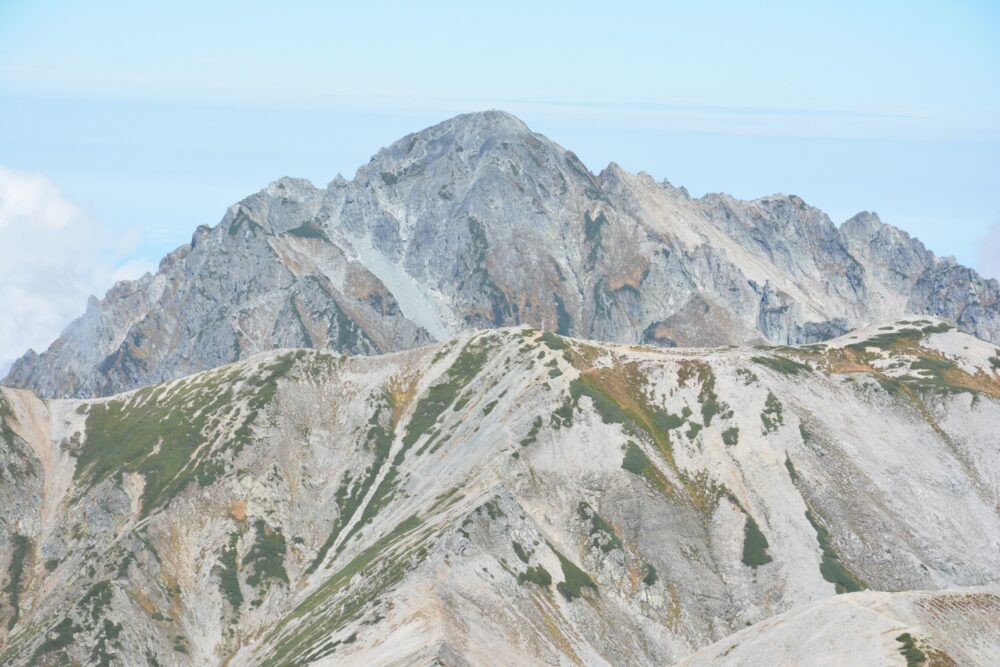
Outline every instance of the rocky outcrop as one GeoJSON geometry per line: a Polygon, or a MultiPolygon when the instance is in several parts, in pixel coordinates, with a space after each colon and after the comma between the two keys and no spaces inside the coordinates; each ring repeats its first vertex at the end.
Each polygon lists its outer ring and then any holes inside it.
{"type": "Polygon", "coordinates": [[[995,592],[985,589],[1000,578],[1000,535],[997,425],[1000,420],[1000,348],[919,316],[804,347],[670,350],[579,341],[525,328],[468,333],[442,344],[376,357],[348,357],[312,350],[266,352],[229,366],[104,399],[43,401],[22,390],[0,389],[0,663],[7,665],[121,664],[202,665],[413,664],[427,662],[479,665],[607,664],[664,665],[690,656],[691,664],[807,662],[813,653],[857,664],[903,662],[904,632],[916,650],[961,664],[994,664],[998,657],[995,592]]]}
{"type": "Polygon", "coordinates": [[[269,349],[302,346],[364,354],[402,350],[477,328],[525,324],[563,334],[602,340],[670,346],[707,346],[755,342],[802,343],[825,339],[867,323],[914,312],[948,317],[969,333],[1000,341],[1000,286],[949,260],[937,259],[917,241],[865,212],[838,228],[826,215],[794,196],[777,195],[748,202],[717,194],[693,200],[684,189],[626,172],[614,164],[595,175],[575,156],[501,111],[463,115],[406,137],[377,153],[350,181],[339,177],[322,190],[303,180],[283,179],[232,207],[216,228],[199,227],[191,243],[165,258],[157,274],[116,286],[42,354],[28,353],[14,365],[4,383],[52,397],[106,395],[209,368],[269,349]]]}

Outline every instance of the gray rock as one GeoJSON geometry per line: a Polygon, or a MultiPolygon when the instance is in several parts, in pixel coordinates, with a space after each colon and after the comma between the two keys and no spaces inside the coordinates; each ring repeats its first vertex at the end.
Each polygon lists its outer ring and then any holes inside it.
{"type": "Polygon", "coordinates": [[[526,324],[564,334],[609,341],[677,346],[713,346],[754,342],[797,343],[821,340],[865,324],[910,312],[943,316],[983,339],[1000,341],[1000,285],[948,260],[935,258],[920,242],[864,212],[838,228],[826,215],[794,196],[777,195],[744,202],[722,194],[692,199],[685,190],[611,165],[595,176],[573,155],[504,112],[491,111],[460,116],[406,137],[379,152],[349,181],[339,176],[322,190],[301,179],[283,178],[231,208],[216,228],[199,227],[190,243],[167,255],[156,274],[115,286],[102,301],[95,300],[47,351],[18,359],[4,382],[48,397],[105,395],[211,368],[272,348],[306,346],[354,354],[374,354],[410,348],[476,328],[526,324]]]}
{"type": "Polygon", "coordinates": [[[377,357],[344,357],[314,350],[274,351],[179,380],[99,400],[40,400],[27,391],[0,388],[0,665],[272,665],[276,664],[663,665],[688,657],[692,664],[804,664],[819,656],[852,664],[901,664],[896,636],[909,631],[926,652],[943,651],[959,664],[997,664],[1000,562],[1000,447],[1000,349],[932,319],[918,326],[911,321],[878,325],[808,347],[665,350],[573,340],[522,328],[469,333],[445,343],[377,357]]]}

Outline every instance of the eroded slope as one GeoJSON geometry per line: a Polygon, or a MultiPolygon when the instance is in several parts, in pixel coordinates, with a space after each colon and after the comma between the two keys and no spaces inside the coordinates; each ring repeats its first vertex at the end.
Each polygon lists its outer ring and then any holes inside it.
{"type": "Polygon", "coordinates": [[[914,318],[814,346],[680,351],[586,343],[524,328],[471,333],[440,345],[375,358],[345,357],[305,350],[272,352],[212,371],[106,399],[42,402],[26,392],[3,390],[3,492],[17,499],[0,506],[0,566],[4,574],[0,662],[61,665],[71,660],[111,664],[402,664],[439,659],[449,664],[665,664],[782,612],[854,591],[936,590],[995,584],[1000,571],[999,351],[939,321],[914,318]]]}

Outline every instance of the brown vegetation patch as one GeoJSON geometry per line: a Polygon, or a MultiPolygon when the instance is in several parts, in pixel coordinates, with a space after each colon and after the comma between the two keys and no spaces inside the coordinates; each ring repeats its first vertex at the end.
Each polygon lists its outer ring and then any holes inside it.
{"type": "Polygon", "coordinates": [[[237,521],[243,523],[246,519],[246,502],[242,500],[235,500],[232,504],[229,510],[230,516],[237,521]]]}
{"type": "Polygon", "coordinates": [[[401,374],[392,377],[387,384],[386,389],[388,398],[392,409],[391,420],[392,429],[395,429],[415,396],[418,382],[418,376],[401,374]]]}
{"type": "Polygon", "coordinates": [[[144,611],[151,616],[156,613],[156,608],[143,591],[139,589],[132,590],[132,596],[138,605],[143,608],[144,611]]]}
{"type": "MultiPolygon", "coordinates": [[[[940,362],[944,367],[939,371],[945,386],[957,390],[967,390],[987,395],[996,398],[1000,398],[1000,379],[984,372],[980,371],[973,375],[960,368],[944,355],[934,350],[918,346],[913,339],[904,339],[890,347],[891,351],[916,357],[918,361],[940,362]]],[[[892,378],[871,365],[879,356],[871,353],[848,348],[828,350],[825,356],[825,369],[830,373],[844,374],[849,373],[867,373],[879,378],[890,380],[901,380],[901,378],[892,378]]]]}
{"type": "MultiPolygon", "coordinates": [[[[680,480],[687,497],[694,507],[707,516],[713,509],[719,496],[718,491],[708,480],[706,474],[691,478],[680,469],[674,457],[672,441],[661,422],[666,413],[653,404],[653,395],[648,389],[649,382],[638,362],[614,364],[610,367],[590,368],[581,373],[579,381],[601,400],[608,402],[621,413],[618,421],[624,421],[627,429],[630,421],[651,440],[664,461],[680,480]]],[[[664,494],[675,499],[682,499],[676,486],[665,474],[652,465],[646,474],[652,483],[664,494]]],[[[701,377],[705,371],[692,367],[691,373],[701,377]]],[[[710,368],[704,367],[710,373],[710,368]]]]}
{"type": "Polygon", "coordinates": [[[648,260],[632,264],[632,270],[618,276],[614,277],[609,276],[607,286],[612,291],[616,291],[626,287],[638,289],[645,278],[649,267],[648,260]]]}

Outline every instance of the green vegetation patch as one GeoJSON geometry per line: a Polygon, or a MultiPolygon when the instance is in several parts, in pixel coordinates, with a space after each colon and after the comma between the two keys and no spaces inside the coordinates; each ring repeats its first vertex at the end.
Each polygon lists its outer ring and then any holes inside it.
{"type": "Polygon", "coordinates": [[[421,436],[431,431],[439,418],[455,401],[461,391],[465,389],[482,370],[489,359],[490,354],[496,342],[489,336],[482,336],[467,343],[441,381],[428,389],[418,402],[410,419],[406,426],[402,447],[392,463],[397,466],[403,462],[406,452],[421,436]]]}
{"type": "Polygon", "coordinates": [[[31,541],[25,536],[16,534],[11,537],[12,553],[8,569],[7,583],[2,591],[7,595],[13,611],[7,622],[7,630],[13,629],[20,617],[20,595],[25,566],[31,547],[31,541]]]}
{"type": "Polygon", "coordinates": [[[421,519],[413,514],[356,556],[345,566],[326,580],[290,613],[283,618],[264,640],[272,642],[294,621],[298,621],[275,645],[275,650],[263,664],[271,666],[307,663],[311,648],[350,621],[359,617],[368,605],[381,594],[400,581],[410,566],[410,556],[427,555],[415,544],[408,550],[396,548],[399,542],[422,525],[421,519]]]}
{"type": "Polygon", "coordinates": [[[247,583],[256,588],[260,583],[269,579],[274,579],[288,584],[289,580],[284,565],[287,548],[285,539],[280,529],[272,528],[262,519],[258,519],[255,523],[256,536],[253,544],[243,561],[244,567],[252,569],[252,573],[247,577],[247,583]]]}
{"type": "Polygon", "coordinates": [[[798,483],[799,476],[786,452],[786,458],[784,464],[793,484],[798,483]]]}
{"type": "Polygon", "coordinates": [[[44,661],[38,660],[43,656],[54,653],[59,653],[76,641],[76,635],[84,631],[93,632],[93,643],[90,651],[88,664],[98,665],[106,667],[112,664],[117,656],[111,649],[121,647],[119,639],[123,626],[102,618],[110,606],[112,598],[111,581],[103,580],[91,586],[75,606],[75,616],[79,618],[79,624],[73,617],[67,616],[54,627],[45,632],[46,639],[33,653],[30,664],[71,664],[64,653],[60,662],[54,662],[51,658],[44,661]]]}
{"type": "Polygon", "coordinates": [[[492,499],[476,509],[477,514],[478,512],[485,511],[491,520],[491,522],[507,516],[500,507],[496,499],[492,499]]]}
{"type": "Polygon", "coordinates": [[[338,547],[337,553],[341,552],[352,538],[366,525],[372,522],[377,514],[388,505],[395,495],[399,482],[398,468],[394,463],[379,483],[369,501],[364,507],[360,516],[338,547]]]}
{"type": "Polygon", "coordinates": [[[865,584],[856,577],[845,567],[834,550],[832,544],[832,538],[828,530],[816,520],[812,513],[807,510],[805,516],[816,532],[818,541],[822,551],[822,557],[820,571],[825,580],[835,584],[835,589],[837,593],[857,592],[866,588],[865,584]]]}
{"type": "Polygon", "coordinates": [[[239,580],[238,547],[239,533],[232,533],[228,543],[222,548],[218,562],[214,569],[219,579],[220,590],[228,601],[233,609],[239,610],[243,603],[244,599],[239,580]]]}
{"type": "Polygon", "coordinates": [[[40,664],[38,659],[45,655],[59,651],[72,644],[76,633],[80,632],[84,629],[73,622],[72,618],[66,617],[46,634],[46,640],[37,647],[30,660],[30,664],[40,664]]]}
{"type": "Polygon", "coordinates": [[[589,588],[596,594],[598,593],[597,587],[589,575],[570,561],[550,544],[548,545],[559,560],[565,581],[561,582],[557,585],[557,589],[566,599],[571,601],[581,596],[582,589],[589,588]]]}
{"type": "Polygon", "coordinates": [[[316,223],[312,221],[307,221],[298,227],[288,230],[286,234],[296,237],[323,240],[329,242],[330,240],[322,228],[316,223]]]}
{"type": "Polygon", "coordinates": [[[531,427],[525,437],[520,442],[520,446],[529,446],[537,441],[537,436],[543,424],[543,420],[541,416],[538,416],[533,422],[531,427]]]}
{"type": "Polygon", "coordinates": [[[904,387],[903,382],[898,379],[882,375],[876,375],[875,379],[885,392],[891,396],[896,396],[900,394],[904,391],[904,387]]]}
{"type": "Polygon", "coordinates": [[[775,395],[769,391],[765,403],[765,407],[761,414],[761,418],[764,428],[764,435],[774,432],[784,423],[782,405],[775,395]]]}
{"type": "Polygon", "coordinates": [[[320,660],[335,653],[338,647],[354,643],[357,639],[357,634],[356,632],[343,639],[333,640],[329,641],[321,646],[317,651],[310,653],[307,657],[310,662],[315,662],[320,660]]]}
{"type": "Polygon", "coordinates": [[[724,444],[728,446],[734,446],[738,444],[739,438],[739,428],[734,426],[724,430],[721,435],[724,444]]]}
{"type": "MultiPolygon", "coordinates": [[[[589,397],[603,422],[609,424],[620,424],[624,432],[637,438],[648,438],[655,446],[668,466],[677,473],[684,491],[699,510],[709,511],[716,499],[714,488],[703,480],[690,478],[676,465],[669,433],[659,426],[669,421],[669,414],[649,403],[650,399],[644,388],[648,381],[637,364],[617,368],[597,369],[583,374],[571,383],[565,403],[554,415],[552,421],[554,425],[570,423],[580,396],[589,397]]],[[[653,465],[645,465],[642,474],[661,492],[674,498],[679,488],[653,465]]],[[[634,450],[627,447],[626,459],[632,451],[630,468],[639,469],[634,450]]],[[[699,372],[693,367],[690,372],[693,376],[699,372]]],[[[687,408],[683,414],[691,415],[687,408]]]]}
{"type": "Polygon", "coordinates": [[[545,588],[549,587],[553,581],[550,574],[540,563],[539,565],[528,567],[525,572],[519,574],[517,579],[519,584],[532,583],[545,588]]]}
{"type": "Polygon", "coordinates": [[[624,469],[636,475],[644,475],[651,465],[649,460],[641,448],[634,441],[628,441],[626,445],[626,451],[621,466],[624,469]]]}
{"type": "Polygon", "coordinates": [[[111,583],[109,580],[102,580],[93,585],[84,596],[77,604],[77,607],[90,616],[91,622],[95,623],[99,620],[111,603],[112,596],[111,583]]]}
{"type": "Polygon", "coordinates": [[[228,449],[237,454],[251,439],[252,425],[260,412],[273,399],[279,380],[286,375],[306,351],[285,354],[250,378],[240,378],[237,371],[205,373],[169,386],[163,385],[145,388],[124,398],[91,404],[86,424],[86,438],[73,476],[83,488],[90,488],[117,472],[139,472],[145,476],[142,515],[146,517],[155,507],[164,506],[192,480],[207,486],[225,471],[223,456],[228,449]],[[230,431],[229,422],[237,417],[242,420],[229,439],[223,441],[217,433],[230,431]],[[237,412],[236,403],[246,400],[246,411],[237,412]]]}
{"type": "Polygon", "coordinates": [[[558,429],[562,427],[567,427],[572,425],[573,418],[575,410],[575,403],[572,395],[566,397],[563,403],[557,408],[553,412],[550,418],[550,422],[553,428],[558,429]]]}
{"type": "Polygon", "coordinates": [[[684,412],[680,415],[674,415],[667,412],[659,412],[654,415],[655,425],[660,429],[664,431],[674,430],[684,425],[687,419],[691,414],[690,408],[684,406],[684,412]]]}
{"type": "Polygon", "coordinates": [[[644,575],[642,581],[647,586],[653,586],[658,580],[658,575],[655,567],[651,564],[646,564],[644,567],[644,575]]]}
{"type": "Polygon", "coordinates": [[[312,574],[324,560],[328,552],[349,522],[356,514],[382,469],[389,455],[394,437],[388,427],[389,417],[393,409],[393,400],[390,392],[385,392],[369,420],[369,428],[365,437],[365,448],[373,454],[373,459],[363,472],[359,479],[355,480],[350,471],[346,472],[335,494],[335,498],[339,511],[338,515],[326,540],[306,570],[306,574],[312,574]]]}
{"type": "Polygon", "coordinates": [[[589,533],[591,545],[598,548],[607,553],[615,549],[623,550],[623,545],[611,525],[606,521],[585,501],[581,501],[578,506],[578,514],[585,521],[590,523],[589,533]]]}
{"type": "MultiPolygon", "coordinates": [[[[921,334],[926,335],[940,333],[944,333],[952,329],[954,327],[944,322],[934,325],[924,326],[921,330],[921,334]]],[[[927,322],[925,320],[921,322],[927,322]]]]}
{"type": "Polygon", "coordinates": [[[91,664],[106,666],[110,664],[115,654],[110,651],[111,647],[121,647],[118,639],[123,628],[121,624],[116,624],[105,618],[102,623],[98,623],[111,605],[112,595],[111,582],[107,579],[94,584],[76,606],[90,618],[90,626],[83,628],[89,630],[98,629],[90,655],[91,664]]]}
{"type": "Polygon", "coordinates": [[[902,644],[899,651],[906,660],[907,667],[918,667],[926,663],[927,657],[917,646],[915,639],[908,633],[904,633],[896,637],[896,641],[902,644]]]}
{"type": "Polygon", "coordinates": [[[753,518],[747,515],[745,524],[742,562],[746,565],[752,568],[756,568],[762,565],[772,562],[772,558],[767,552],[769,545],[766,538],[753,518]]]}
{"type": "Polygon", "coordinates": [[[89,656],[91,664],[101,667],[110,667],[118,656],[115,652],[111,651],[111,647],[122,648],[119,639],[124,626],[120,623],[114,623],[109,619],[104,619],[100,630],[96,636],[94,645],[89,656]]]}
{"type": "Polygon", "coordinates": [[[573,380],[570,385],[570,395],[566,403],[556,413],[563,418],[563,425],[570,425],[572,421],[572,415],[582,395],[590,398],[603,422],[607,424],[625,424],[631,421],[629,417],[618,403],[607,393],[594,383],[586,381],[581,377],[573,380]]]}
{"type": "Polygon", "coordinates": [[[733,416],[727,404],[719,401],[715,391],[716,379],[712,367],[705,363],[690,361],[682,363],[678,371],[678,381],[681,386],[685,386],[692,378],[696,378],[700,386],[698,397],[701,408],[704,426],[710,426],[715,415],[721,415],[724,420],[733,416]]]}
{"type": "Polygon", "coordinates": [[[590,212],[585,212],[584,221],[584,225],[585,241],[591,245],[587,259],[587,264],[592,267],[597,260],[603,241],[603,230],[608,221],[603,212],[599,211],[596,217],[591,217],[590,212]]]}
{"type": "Polygon", "coordinates": [[[531,552],[523,547],[520,543],[516,541],[512,541],[512,547],[515,553],[522,562],[526,563],[527,565],[530,561],[531,552]]]}
{"type": "Polygon", "coordinates": [[[547,330],[541,333],[538,339],[552,351],[561,351],[569,349],[569,344],[563,339],[557,335],[547,330]]]}
{"type": "Polygon", "coordinates": [[[812,368],[807,364],[792,359],[787,357],[774,355],[776,356],[754,356],[751,360],[756,363],[780,374],[793,376],[802,373],[807,373],[812,372],[812,368]]]}
{"type": "Polygon", "coordinates": [[[846,349],[862,353],[869,347],[873,347],[881,349],[888,349],[904,343],[915,343],[922,338],[921,330],[912,328],[905,328],[897,331],[878,334],[866,340],[848,345],[847,344],[846,349]]]}
{"type": "MultiPolygon", "coordinates": [[[[872,347],[883,349],[917,344],[926,335],[945,332],[953,328],[944,322],[937,325],[930,325],[919,328],[910,327],[891,332],[880,333],[864,341],[848,345],[847,349],[857,352],[864,352],[865,348],[872,347]]],[[[909,324],[914,325],[919,324],[925,321],[910,322],[909,324]]]]}
{"type": "Polygon", "coordinates": [[[935,389],[945,392],[953,392],[972,391],[967,388],[955,385],[946,378],[946,373],[958,370],[957,365],[946,359],[927,357],[922,357],[910,363],[910,370],[922,373],[918,376],[908,375],[905,380],[920,388],[935,389]]]}
{"type": "Polygon", "coordinates": [[[9,421],[13,420],[13,414],[9,406],[0,391],[0,437],[9,442],[13,441],[15,434],[13,430],[9,425],[9,421]]]}

